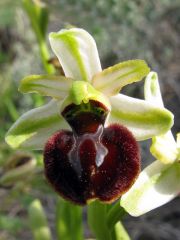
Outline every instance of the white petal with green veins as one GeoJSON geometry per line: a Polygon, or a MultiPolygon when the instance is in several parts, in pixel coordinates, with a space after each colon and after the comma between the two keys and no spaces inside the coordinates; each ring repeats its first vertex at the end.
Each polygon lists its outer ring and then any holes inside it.
{"type": "Polygon", "coordinates": [[[158,80],[158,76],[156,72],[150,72],[147,76],[145,80],[144,89],[144,91],[145,99],[151,103],[159,106],[162,107],[164,106],[162,98],[159,84],[158,80]]]}
{"type": "Polygon", "coordinates": [[[89,33],[82,29],[74,28],[67,30],[62,30],[56,33],[50,33],[49,38],[52,49],[58,58],[67,77],[71,77],[78,80],[91,81],[93,75],[101,71],[101,66],[97,49],[95,41],[89,33]]]}
{"type": "Polygon", "coordinates": [[[149,73],[149,68],[144,60],[130,60],[115,65],[104,70],[100,73],[96,74],[93,78],[92,83],[95,88],[100,91],[109,96],[116,95],[121,89],[123,87],[128,84],[139,81],[149,73]]]}
{"type": "Polygon", "coordinates": [[[152,144],[150,148],[150,150],[153,156],[160,160],[162,163],[167,164],[172,163],[176,160],[178,153],[177,146],[173,136],[170,130],[165,134],[160,136],[154,137],[152,139],[152,144]]]}
{"type": "Polygon", "coordinates": [[[30,75],[32,76],[28,76],[21,80],[20,86],[19,89],[22,93],[34,93],[32,92],[38,93],[45,96],[50,96],[54,98],[61,99],[62,99],[67,96],[67,95],[72,84],[72,79],[64,77],[64,76],[43,75],[30,75]]]}
{"type": "MultiPolygon", "coordinates": [[[[165,164],[168,164],[173,162],[176,160],[178,152],[177,150],[176,143],[172,134],[170,130],[168,132],[160,136],[156,136],[152,138],[152,145],[150,149],[151,152],[153,156],[165,164]]],[[[155,106],[164,107],[159,84],[158,79],[158,74],[154,72],[150,72],[146,78],[144,88],[145,99],[149,102],[155,105],[155,106]]]]}
{"type": "Polygon", "coordinates": [[[68,129],[69,127],[62,117],[61,117],[59,112],[59,108],[57,105],[58,101],[53,100],[52,101],[45,105],[41,107],[34,109],[31,110],[21,116],[13,125],[8,132],[6,136],[6,141],[11,147],[15,148],[38,149],[43,149],[45,144],[50,136],[57,131],[61,129],[68,129]]]}
{"type": "Polygon", "coordinates": [[[132,187],[127,193],[122,196],[120,203],[123,208],[132,216],[139,216],[164,204],[168,202],[174,198],[180,191],[180,164],[177,162],[167,165],[162,164],[159,160],[157,160],[149,166],[142,171],[135,183],[132,187]]]}
{"type": "Polygon", "coordinates": [[[152,137],[156,135],[163,134],[169,130],[173,123],[173,115],[169,111],[164,108],[160,108],[155,106],[151,104],[146,101],[126,96],[122,94],[117,95],[109,98],[111,105],[111,112],[109,116],[108,123],[118,123],[123,125],[127,127],[133,134],[137,140],[144,140],[152,137]]]}
{"type": "Polygon", "coordinates": [[[177,133],[177,148],[180,148],[180,133],[177,133]]]}
{"type": "Polygon", "coordinates": [[[178,133],[177,136],[177,149],[178,153],[177,160],[180,161],[180,133],[178,133]]]}

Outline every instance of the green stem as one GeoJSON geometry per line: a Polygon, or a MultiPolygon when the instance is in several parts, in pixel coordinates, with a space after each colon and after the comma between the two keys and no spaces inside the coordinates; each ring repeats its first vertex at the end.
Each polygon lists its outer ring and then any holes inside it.
{"type": "Polygon", "coordinates": [[[122,219],[126,213],[126,212],[120,205],[119,201],[117,201],[111,208],[108,212],[107,219],[107,224],[110,229],[112,229],[116,223],[122,219]]]}
{"type": "Polygon", "coordinates": [[[106,221],[107,209],[107,205],[103,204],[98,201],[95,201],[88,205],[88,223],[91,230],[94,234],[96,238],[96,240],[111,240],[111,234],[108,228],[106,221]]]}
{"type": "Polygon", "coordinates": [[[49,53],[48,48],[46,42],[46,32],[48,21],[48,10],[41,5],[41,3],[37,1],[38,2],[34,2],[29,0],[23,0],[23,6],[28,16],[31,23],[32,28],[35,34],[39,47],[40,54],[43,66],[45,70],[48,74],[53,74],[55,71],[54,67],[48,63],[49,57],[49,53]]]}
{"type": "Polygon", "coordinates": [[[49,58],[49,53],[45,39],[41,38],[37,36],[38,41],[39,45],[40,54],[41,56],[43,66],[45,70],[48,74],[53,74],[55,71],[53,66],[48,63],[48,61],[50,57],[49,58]]]}
{"type": "Polygon", "coordinates": [[[13,102],[10,98],[6,98],[5,100],[5,104],[11,117],[13,121],[16,121],[19,116],[19,115],[13,102]]]}
{"type": "Polygon", "coordinates": [[[35,108],[36,107],[42,106],[45,102],[44,99],[45,101],[44,97],[37,94],[33,94],[32,97],[34,104],[35,108]]]}
{"type": "Polygon", "coordinates": [[[58,197],[58,200],[56,208],[56,228],[58,240],[61,239],[65,240],[69,240],[74,239],[81,240],[83,239],[82,216],[82,207],[77,206],[66,201],[58,197]]]}
{"type": "Polygon", "coordinates": [[[121,222],[120,221],[116,223],[113,230],[113,234],[114,240],[130,240],[130,238],[126,230],[121,222]]]}
{"type": "Polygon", "coordinates": [[[107,225],[109,229],[111,229],[112,233],[111,231],[112,240],[130,240],[130,238],[122,223],[119,221],[125,216],[126,212],[120,205],[119,201],[117,201],[110,209],[108,212],[107,217],[107,225]]]}

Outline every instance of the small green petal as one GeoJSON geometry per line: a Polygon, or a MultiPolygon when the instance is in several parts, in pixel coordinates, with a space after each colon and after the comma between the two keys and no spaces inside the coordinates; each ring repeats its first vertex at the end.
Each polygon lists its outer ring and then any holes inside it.
{"type": "Polygon", "coordinates": [[[58,58],[61,65],[67,77],[71,77],[78,80],[91,81],[94,74],[101,71],[101,67],[98,53],[95,41],[89,33],[82,29],[76,28],[72,28],[68,30],[64,29],[56,33],[50,33],[49,38],[52,49],[58,58]]]}
{"type": "Polygon", "coordinates": [[[60,115],[59,111],[59,107],[57,106],[58,102],[54,100],[48,103],[48,104],[38,108],[34,109],[31,110],[20,117],[9,130],[6,136],[6,141],[11,147],[15,148],[38,149],[43,149],[45,144],[50,136],[57,131],[61,129],[68,129],[69,127],[65,121],[60,115]]]}
{"type": "Polygon", "coordinates": [[[149,68],[144,60],[130,60],[118,64],[108,68],[97,74],[93,77],[92,83],[95,88],[100,91],[109,96],[115,95],[118,94],[122,87],[126,86],[128,84],[139,81],[149,73],[149,68]]]}
{"type": "Polygon", "coordinates": [[[166,165],[157,160],[150,165],[142,171],[137,180],[131,189],[127,193],[122,196],[120,203],[123,208],[132,216],[139,216],[160,206],[168,202],[174,198],[179,193],[180,189],[180,163],[176,162],[172,164],[166,165]]]}
{"type": "MultiPolygon", "coordinates": [[[[163,163],[166,164],[172,163],[176,160],[178,152],[177,151],[176,143],[172,134],[169,130],[168,132],[160,136],[156,136],[152,138],[152,145],[150,149],[152,155],[163,163]]],[[[158,74],[154,72],[150,72],[146,78],[144,88],[145,99],[152,104],[164,108],[164,106],[162,98],[159,84],[158,79],[158,74]]]]}
{"type": "Polygon", "coordinates": [[[77,105],[81,104],[83,101],[83,103],[87,103],[90,101],[88,100],[93,100],[98,101],[102,103],[110,110],[111,108],[110,103],[107,97],[100,92],[93,88],[90,83],[82,81],[74,81],[70,90],[70,94],[69,95],[64,101],[61,106],[61,110],[62,109],[66,108],[64,107],[72,103],[76,104],[77,105]]]}
{"type": "Polygon", "coordinates": [[[171,127],[173,123],[173,115],[169,111],[164,108],[160,108],[146,101],[126,96],[122,94],[117,95],[109,98],[111,105],[112,109],[109,118],[109,123],[118,123],[123,125],[127,127],[133,134],[137,140],[144,140],[152,137],[158,135],[162,134],[168,131],[171,127]]]}
{"type": "Polygon", "coordinates": [[[61,99],[62,99],[67,96],[67,95],[72,84],[72,79],[64,77],[64,76],[43,75],[32,75],[27,77],[26,77],[21,81],[19,89],[22,93],[32,93],[34,92],[44,96],[50,96],[54,98],[61,99]]]}
{"type": "Polygon", "coordinates": [[[176,143],[172,134],[171,131],[169,131],[165,134],[160,136],[154,137],[152,139],[152,144],[150,148],[150,150],[153,156],[155,157],[163,163],[166,164],[173,163],[177,158],[178,152],[177,148],[176,143]]]}

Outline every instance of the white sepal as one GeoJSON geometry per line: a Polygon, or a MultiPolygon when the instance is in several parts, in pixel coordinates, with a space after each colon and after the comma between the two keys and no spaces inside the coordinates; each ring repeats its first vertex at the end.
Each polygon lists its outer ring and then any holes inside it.
{"type": "Polygon", "coordinates": [[[121,206],[131,215],[136,217],[146,213],[156,208],[165,204],[173,199],[180,191],[180,164],[177,162],[167,165],[163,164],[158,160],[150,165],[141,172],[138,178],[135,183],[129,191],[123,195],[120,201],[121,206]]]}
{"type": "Polygon", "coordinates": [[[6,136],[6,141],[11,147],[15,148],[36,149],[36,150],[43,149],[45,144],[50,136],[57,131],[63,129],[69,129],[69,127],[65,120],[62,117],[59,112],[59,108],[58,106],[59,102],[55,100],[52,100],[47,104],[41,107],[36,108],[29,111],[22,115],[12,126],[9,130],[6,136]]]}
{"type": "Polygon", "coordinates": [[[82,29],[78,28],[67,29],[69,30],[64,29],[56,33],[50,33],[49,38],[52,49],[58,58],[61,65],[65,73],[66,77],[71,77],[78,80],[91,81],[93,75],[101,71],[101,66],[96,44],[93,38],[89,33],[82,29]]]}
{"type": "Polygon", "coordinates": [[[173,116],[167,109],[156,106],[146,101],[126,96],[122,94],[118,94],[118,95],[110,97],[109,99],[112,107],[111,112],[109,116],[108,124],[115,123],[121,124],[127,127],[139,141],[147,139],[157,135],[165,133],[169,130],[173,123],[173,116]]]}

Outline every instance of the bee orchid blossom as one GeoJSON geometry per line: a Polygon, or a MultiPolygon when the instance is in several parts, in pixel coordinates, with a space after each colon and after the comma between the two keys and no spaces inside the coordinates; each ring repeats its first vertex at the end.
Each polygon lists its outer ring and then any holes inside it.
{"type": "Polygon", "coordinates": [[[173,116],[168,110],[161,106],[156,106],[150,102],[143,100],[133,98],[118,93],[122,88],[128,84],[142,80],[149,72],[147,64],[142,60],[132,60],[120,63],[104,70],[102,70],[95,41],[89,33],[82,29],[74,28],[66,30],[62,30],[56,33],[51,33],[49,36],[50,43],[53,51],[58,58],[66,76],[36,75],[29,76],[21,80],[20,91],[24,93],[33,93],[33,92],[52,97],[52,99],[48,104],[30,111],[21,116],[8,132],[6,138],[6,142],[15,148],[40,149],[44,149],[44,153],[45,173],[48,180],[57,192],[66,199],[68,199],[75,203],[82,205],[94,199],[109,203],[117,199],[131,188],[137,177],[140,171],[140,156],[137,141],[144,140],[164,133],[170,129],[173,123],[173,116]]]}

